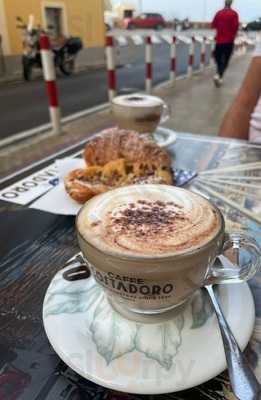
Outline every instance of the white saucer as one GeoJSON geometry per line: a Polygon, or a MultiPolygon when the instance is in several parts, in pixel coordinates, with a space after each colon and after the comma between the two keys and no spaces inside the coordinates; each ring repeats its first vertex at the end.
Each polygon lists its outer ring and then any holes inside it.
{"type": "MultiPolygon", "coordinates": [[[[183,313],[168,321],[155,324],[143,324],[126,320],[111,308],[104,294],[92,278],[71,282],[65,281],[62,276],[64,269],[55,276],[46,293],[43,308],[43,321],[48,338],[54,349],[64,362],[80,375],[100,385],[119,391],[140,394],[160,394],[184,390],[200,384],[216,376],[226,368],[225,356],[216,318],[212,311],[205,291],[198,291],[183,313]]],[[[241,348],[245,348],[250,338],[254,325],[255,316],[253,298],[247,284],[222,285],[219,290],[221,303],[227,319],[241,348]]]]}
{"type": "Polygon", "coordinates": [[[164,148],[165,148],[175,143],[177,139],[177,137],[176,133],[169,129],[164,127],[158,126],[156,130],[152,135],[159,147],[164,148]]]}

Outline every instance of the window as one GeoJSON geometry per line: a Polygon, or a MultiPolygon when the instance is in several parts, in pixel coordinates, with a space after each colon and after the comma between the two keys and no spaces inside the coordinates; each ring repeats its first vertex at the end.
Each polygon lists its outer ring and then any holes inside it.
{"type": "Polygon", "coordinates": [[[128,9],[124,10],[124,18],[132,18],[133,16],[133,10],[126,10],[128,9]]]}

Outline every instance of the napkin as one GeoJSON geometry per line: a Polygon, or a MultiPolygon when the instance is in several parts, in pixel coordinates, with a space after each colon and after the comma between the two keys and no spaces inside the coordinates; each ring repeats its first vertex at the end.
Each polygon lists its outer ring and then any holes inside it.
{"type": "Polygon", "coordinates": [[[45,193],[52,189],[56,182],[58,172],[57,168],[55,164],[51,164],[51,165],[36,172],[16,182],[0,191],[0,199],[5,201],[22,205],[27,205],[41,196],[45,193]]]}
{"type": "Polygon", "coordinates": [[[44,195],[39,199],[34,202],[30,207],[36,209],[60,215],[76,215],[81,207],[81,205],[74,201],[67,193],[64,187],[63,178],[71,171],[78,168],[83,168],[86,166],[83,159],[78,159],[67,158],[58,160],[54,163],[57,167],[59,180],[58,185],[53,188],[44,195]]]}

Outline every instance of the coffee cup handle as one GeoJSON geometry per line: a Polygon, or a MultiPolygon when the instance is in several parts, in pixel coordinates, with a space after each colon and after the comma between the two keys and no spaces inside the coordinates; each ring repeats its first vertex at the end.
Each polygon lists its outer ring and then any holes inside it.
{"type": "Polygon", "coordinates": [[[252,278],[257,273],[261,266],[261,250],[258,244],[254,239],[240,233],[234,233],[232,234],[226,234],[226,239],[223,248],[222,254],[218,256],[220,263],[215,262],[213,266],[210,269],[204,285],[213,284],[217,284],[236,283],[245,282],[252,278]]]}
{"type": "Polygon", "coordinates": [[[66,268],[66,270],[63,274],[63,279],[64,279],[71,282],[80,280],[87,279],[89,278],[91,274],[90,269],[87,262],[82,256],[81,254],[77,254],[76,256],[72,258],[69,262],[65,264],[64,268],[66,268]]]}
{"type": "MultiPolygon", "coordinates": [[[[161,132],[164,138],[165,139],[161,140],[157,143],[159,147],[164,148],[165,148],[175,143],[176,139],[176,135],[175,133],[170,131],[171,130],[166,130],[166,132],[161,132]]],[[[160,124],[166,122],[169,118],[171,114],[171,109],[169,105],[165,103],[163,105],[163,110],[160,122],[160,124]]],[[[158,141],[155,138],[156,142],[158,141]]]]}
{"type": "Polygon", "coordinates": [[[163,110],[162,115],[160,120],[160,124],[162,124],[166,122],[170,117],[171,113],[171,109],[169,105],[165,103],[163,105],[163,110]]]}

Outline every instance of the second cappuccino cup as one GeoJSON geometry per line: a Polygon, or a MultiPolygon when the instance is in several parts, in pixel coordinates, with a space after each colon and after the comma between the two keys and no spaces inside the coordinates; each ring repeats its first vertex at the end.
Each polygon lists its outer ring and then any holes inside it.
{"type": "Polygon", "coordinates": [[[144,94],[137,94],[133,95],[117,96],[112,101],[112,111],[115,121],[119,127],[119,128],[133,130],[142,133],[153,133],[159,124],[165,122],[169,117],[169,108],[161,98],[144,94]]]}

